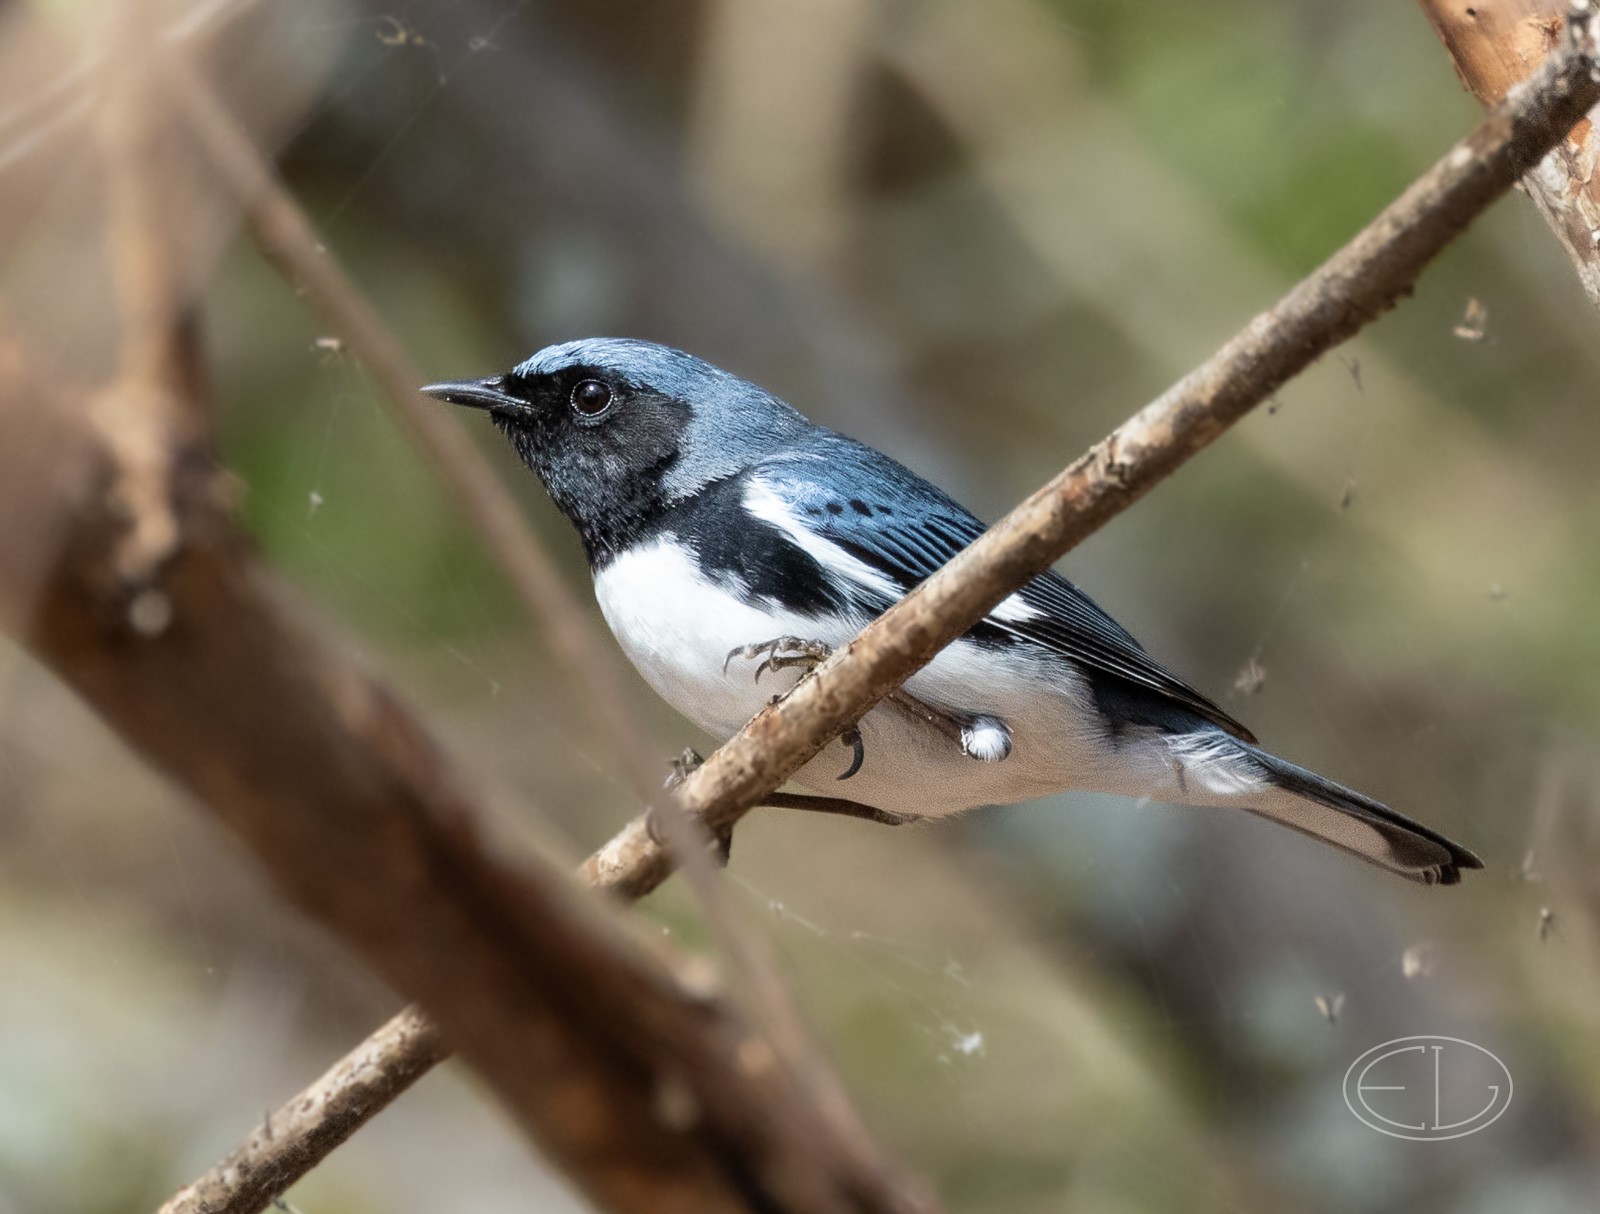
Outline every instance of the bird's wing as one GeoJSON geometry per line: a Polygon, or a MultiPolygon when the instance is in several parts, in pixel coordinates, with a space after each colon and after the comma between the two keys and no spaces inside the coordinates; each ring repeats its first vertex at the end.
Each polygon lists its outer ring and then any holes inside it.
{"type": "MultiPolygon", "coordinates": [[[[851,588],[865,607],[879,613],[898,595],[882,596],[884,579],[901,595],[923,580],[981,535],[986,527],[964,507],[886,455],[831,433],[818,449],[765,462],[754,471],[747,498],[786,530],[801,529],[803,545],[819,556],[815,543],[821,540],[841,551],[841,560],[824,561],[834,576],[855,583],[851,588]],[[854,559],[875,575],[863,584],[858,572],[842,568],[854,559]]],[[[1256,741],[1247,728],[1152,659],[1137,641],[1070,581],[1047,570],[1004,601],[969,633],[976,639],[1021,638],[1098,673],[1112,676],[1184,707],[1244,741],[1256,741]]]]}

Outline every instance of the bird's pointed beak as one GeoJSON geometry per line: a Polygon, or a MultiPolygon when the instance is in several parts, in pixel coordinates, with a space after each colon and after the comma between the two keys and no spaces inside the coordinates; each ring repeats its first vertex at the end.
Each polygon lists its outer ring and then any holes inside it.
{"type": "Polygon", "coordinates": [[[442,382],[420,387],[419,392],[448,403],[496,412],[522,411],[527,407],[523,402],[505,391],[502,377],[497,376],[478,380],[442,382]]]}

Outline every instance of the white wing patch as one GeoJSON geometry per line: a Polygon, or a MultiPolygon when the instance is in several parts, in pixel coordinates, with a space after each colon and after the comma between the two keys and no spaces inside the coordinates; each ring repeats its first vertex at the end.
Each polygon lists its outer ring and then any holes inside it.
{"type": "Polygon", "coordinates": [[[1180,772],[1180,789],[1184,780],[1193,780],[1207,793],[1228,797],[1243,796],[1260,790],[1268,785],[1259,767],[1226,736],[1219,732],[1172,735],[1163,739],[1180,772]]]}
{"type": "Polygon", "coordinates": [[[795,515],[791,507],[760,478],[752,478],[747,484],[743,500],[744,507],[754,516],[778,528],[792,542],[843,582],[862,585],[892,600],[901,599],[903,592],[893,580],[814,531],[795,515]]]}
{"type": "Polygon", "coordinates": [[[1013,593],[1003,600],[990,612],[990,616],[1003,622],[1020,624],[1041,618],[1045,613],[1027,604],[1017,593],[1013,593]]]}

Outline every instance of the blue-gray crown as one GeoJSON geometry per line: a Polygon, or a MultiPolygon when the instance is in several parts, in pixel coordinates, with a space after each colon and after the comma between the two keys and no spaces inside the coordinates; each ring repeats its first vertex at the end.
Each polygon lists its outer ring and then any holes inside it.
{"type": "Polygon", "coordinates": [[[640,389],[651,390],[688,407],[690,418],[680,438],[679,460],[664,479],[663,488],[673,496],[695,492],[700,486],[736,473],[794,442],[813,428],[811,423],[790,405],[765,390],[721,368],[678,349],[638,339],[597,337],[569,341],[545,347],[520,364],[513,373],[522,376],[550,375],[575,367],[595,368],[621,376],[640,389]]]}

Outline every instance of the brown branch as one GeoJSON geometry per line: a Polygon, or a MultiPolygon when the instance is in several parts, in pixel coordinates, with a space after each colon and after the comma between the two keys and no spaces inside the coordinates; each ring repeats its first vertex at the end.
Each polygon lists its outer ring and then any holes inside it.
{"type": "MultiPolygon", "coordinates": [[[[1563,136],[1600,97],[1586,13],[1574,13],[1572,43],[1336,254],[1193,372],[1054,478],[931,579],[890,610],[785,699],[762,712],[686,781],[682,800],[716,829],[728,828],[752,805],[760,802],[832,737],[1011,592],[1132,503],[1292,377],[1402,299],[1429,260],[1563,136]]],[[[588,882],[634,899],[654,890],[671,872],[671,863],[641,815],[590,858],[582,869],[588,882]]]]}
{"type": "MultiPolygon", "coordinates": [[[[176,545],[178,525],[166,496],[172,473],[165,433],[182,426],[187,442],[197,442],[201,432],[198,385],[193,374],[193,327],[185,321],[190,308],[173,224],[175,151],[165,117],[164,97],[145,69],[154,43],[146,3],[130,0],[110,10],[103,25],[106,91],[92,113],[108,190],[107,253],[121,326],[118,367],[114,381],[92,401],[91,416],[107,442],[117,450],[115,497],[133,525],[122,539],[116,561],[122,575],[131,582],[148,582],[176,545]]],[[[163,609],[151,599],[147,611],[163,609]]]]}
{"type": "MultiPolygon", "coordinates": [[[[177,449],[170,493],[181,540],[156,576],[172,610],[157,628],[141,621],[114,558],[128,520],[106,496],[116,452],[78,418],[83,404],[10,350],[0,350],[0,510],[6,518],[73,519],[43,577],[26,527],[0,530],[0,573],[20,569],[32,600],[0,585],[0,619],[138,751],[194,793],[249,845],[291,901],[359,951],[379,975],[429,1008],[430,1017],[564,1171],[602,1206],[622,1211],[906,1211],[932,1208],[932,1201],[885,1163],[854,1120],[818,1105],[768,1041],[656,947],[645,947],[617,913],[532,856],[510,861],[483,838],[484,818],[433,741],[398,702],[288,617],[219,507],[214,463],[177,449]]],[[[393,1051],[377,1046],[363,1066],[360,1094],[375,1102],[404,1084],[392,1075],[393,1051]]],[[[425,1029],[397,1037],[416,1074],[438,1050],[425,1029]]],[[[273,1139],[294,1135],[307,1118],[274,1118],[273,1139]]],[[[348,1099],[335,1104],[352,1129],[366,1114],[348,1099]]]]}
{"type": "Polygon", "coordinates": [[[440,1033],[414,1006],[400,1012],[315,1083],[271,1115],[230,1155],[164,1203],[157,1214],[234,1214],[262,1210],[365,1123],[450,1053],[440,1033]]]}
{"type": "MultiPolygon", "coordinates": [[[[1420,6],[1440,36],[1462,81],[1487,110],[1499,105],[1512,88],[1533,73],[1563,41],[1566,7],[1560,0],[1419,0],[1420,6]]],[[[1582,286],[1594,304],[1600,307],[1600,178],[1595,171],[1600,162],[1600,138],[1591,115],[1577,125],[1527,172],[1522,184],[1571,258],[1582,286]]]]}

